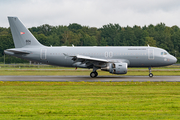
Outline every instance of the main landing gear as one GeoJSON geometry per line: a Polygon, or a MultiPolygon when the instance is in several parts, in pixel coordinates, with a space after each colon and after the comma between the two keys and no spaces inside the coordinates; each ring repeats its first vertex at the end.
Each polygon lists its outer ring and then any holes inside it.
{"type": "Polygon", "coordinates": [[[99,68],[93,67],[93,71],[90,73],[90,77],[93,78],[97,77],[98,75],[99,74],[95,71],[99,68]]]}
{"type": "Polygon", "coordinates": [[[95,70],[95,72],[91,72],[90,75],[90,77],[94,78],[98,76],[98,74],[95,70]]]}
{"type": "Polygon", "coordinates": [[[149,67],[149,77],[153,77],[153,74],[151,72],[151,67],[149,67]]]}

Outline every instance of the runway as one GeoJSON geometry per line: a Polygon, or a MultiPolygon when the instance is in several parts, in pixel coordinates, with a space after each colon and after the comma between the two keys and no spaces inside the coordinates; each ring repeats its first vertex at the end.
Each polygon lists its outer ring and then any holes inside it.
{"type": "Polygon", "coordinates": [[[61,82],[65,82],[69,81],[74,82],[79,82],[83,81],[88,82],[100,82],[98,81],[105,82],[114,82],[131,81],[135,81],[143,82],[147,81],[158,82],[162,81],[173,82],[180,82],[180,76],[155,76],[151,78],[148,76],[99,76],[96,78],[91,78],[88,76],[0,76],[0,81],[39,81],[54,82],[56,81],[61,82]]]}

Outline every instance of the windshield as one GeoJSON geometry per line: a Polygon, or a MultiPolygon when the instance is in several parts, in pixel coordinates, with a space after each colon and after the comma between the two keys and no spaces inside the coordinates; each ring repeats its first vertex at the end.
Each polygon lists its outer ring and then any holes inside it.
{"type": "Polygon", "coordinates": [[[161,55],[167,55],[169,53],[165,52],[161,52],[161,55]]]}

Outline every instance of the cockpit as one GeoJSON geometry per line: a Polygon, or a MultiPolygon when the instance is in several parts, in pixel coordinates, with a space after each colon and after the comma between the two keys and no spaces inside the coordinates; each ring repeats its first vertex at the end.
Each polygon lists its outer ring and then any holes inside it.
{"type": "Polygon", "coordinates": [[[165,52],[161,52],[161,55],[167,55],[169,53],[165,52]]]}

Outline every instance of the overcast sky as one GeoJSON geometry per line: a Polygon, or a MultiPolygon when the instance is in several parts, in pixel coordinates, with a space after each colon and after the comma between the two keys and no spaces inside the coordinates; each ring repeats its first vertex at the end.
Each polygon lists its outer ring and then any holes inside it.
{"type": "Polygon", "coordinates": [[[0,0],[0,27],[9,27],[7,16],[16,16],[24,23],[26,27],[36,27],[44,24],[48,24],[56,26],[57,25],[68,25],[71,23],[76,23],[80,24],[84,26],[95,27],[99,28],[110,23],[117,23],[121,26],[125,27],[127,25],[131,27],[135,25],[142,26],[147,25],[147,26],[151,24],[155,25],[162,22],[171,27],[171,26],[176,25],[180,27],[180,0],[0,0]]]}

